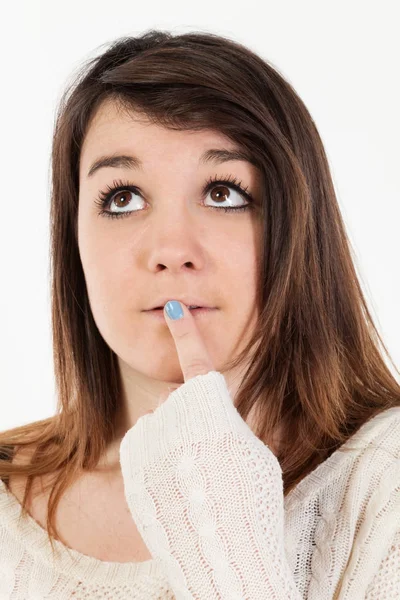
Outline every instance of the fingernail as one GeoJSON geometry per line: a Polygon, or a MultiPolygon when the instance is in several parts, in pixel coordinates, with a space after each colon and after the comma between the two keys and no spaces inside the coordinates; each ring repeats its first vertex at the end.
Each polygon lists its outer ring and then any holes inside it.
{"type": "Polygon", "coordinates": [[[173,301],[168,301],[165,306],[165,309],[168,317],[173,320],[177,320],[182,318],[184,317],[184,313],[182,308],[180,302],[172,300],[173,301]]]}

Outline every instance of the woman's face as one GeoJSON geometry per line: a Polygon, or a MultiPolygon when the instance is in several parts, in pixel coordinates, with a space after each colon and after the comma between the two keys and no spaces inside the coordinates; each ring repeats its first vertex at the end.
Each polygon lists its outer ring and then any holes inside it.
{"type": "Polygon", "coordinates": [[[196,322],[217,371],[224,372],[224,364],[241,350],[251,335],[256,319],[257,244],[261,230],[260,208],[261,176],[255,166],[246,161],[204,162],[200,160],[204,152],[210,149],[232,150],[238,147],[220,133],[209,130],[199,132],[173,131],[150,123],[141,118],[122,114],[109,102],[102,105],[90,125],[81,151],[78,226],[79,250],[94,320],[104,340],[116,354],[123,372],[142,375],[154,380],[183,383],[183,377],[173,339],[165,322],[146,310],[161,298],[178,299],[187,296],[201,299],[206,305],[217,308],[202,316],[195,314],[196,322]],[[212,207],[245,206],[249,201],[231,187],[217,183],[203,193],[208,178],[223,179],[236,177],[254,198],[254,210],[226,212],[212,207]],[[99,168],[89,175],[92,165],[102,157],[111,155],[135,156],[140,162],[140,166],[124,164],[99,168]],[[116,180],[122,180],[123,192],[112,192],[110,203],[103,209],[121,217],[99,215],[101,208],[96,203],[100,194],[116,180]],[[128,184],[139,190],[126,190],[128,184]]]}

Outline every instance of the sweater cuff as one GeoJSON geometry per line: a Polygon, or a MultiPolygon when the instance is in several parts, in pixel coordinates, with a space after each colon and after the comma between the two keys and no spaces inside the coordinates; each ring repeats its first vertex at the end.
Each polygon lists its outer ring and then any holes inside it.
{"type": "Polygon", "coordinates": [[[131,470],[137,470],[147,465],[164,458],[170,452],[177,448],[183,448],[200,441],[214,439],[228,432],[233,432],[243,437],[259,440],[238,412],[229,393],[224,376],[220,372],[211,371],[206,374],[193,377],[171,393],[165,401],[153,412],[140,417],[133,427],[129,429],[123,438],[120,447],[120,457],[129,457],[131,470]]]}

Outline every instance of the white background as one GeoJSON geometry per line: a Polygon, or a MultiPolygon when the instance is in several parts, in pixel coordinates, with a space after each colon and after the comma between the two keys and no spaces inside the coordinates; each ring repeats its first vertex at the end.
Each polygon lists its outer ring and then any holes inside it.
{"type": "Polygon", "coordinates": [[[400,40],[398,33],[398,1],[375,1],[271,0],[238,2],[217,1],[186,2],[175,0],[149,2],[85,0],[63,2],[26,0],[2,4],[0,29],[1,181],[0,253],[1,281],[0,308],[0,430],[51,416],[56,408],[50,328],[49,233],[50,150],[55,110],[64,87],[84,60],[99,53],[101,46],[120,36],[139,35],[150,28],[163,29],[176,33],[207,31],[230,37],[244,44],[274,65],[295,88],[315,120],[326,149],[339,202],[356,257],[356,267],[373,316],[396,365],[400,367],[400,286],[399,282],[400,242],[399,238],[400,204],[399,184],[400,96],[399,72],[400,40]]]}

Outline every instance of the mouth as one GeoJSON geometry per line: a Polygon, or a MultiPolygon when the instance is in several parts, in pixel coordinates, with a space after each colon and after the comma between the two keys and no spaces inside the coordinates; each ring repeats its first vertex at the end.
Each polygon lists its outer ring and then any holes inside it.
{"type": "MultiPolygon", "coordinates": [[[[215,308],[198,307],[194,308],[188,307],[192,315],[197,318],[206,316],[216,312],[219,309],[215,308]]],[[[165,321],[165,318],[163,312],[163,307],[158,307],[153,309],[145,311],[144,312],[149,315],[153,316],[162,320],[165,321]]]]}
{"type": "MultiPolygon", "coordinates": [[[[207,308],[206,307],[196,306],[188,306],[187,308],[192,311],[197,310],[207,310],[207,308]]],[[[158,310],[162,311],[164,307],[162,306],[149,310],[158,310]]]]}

